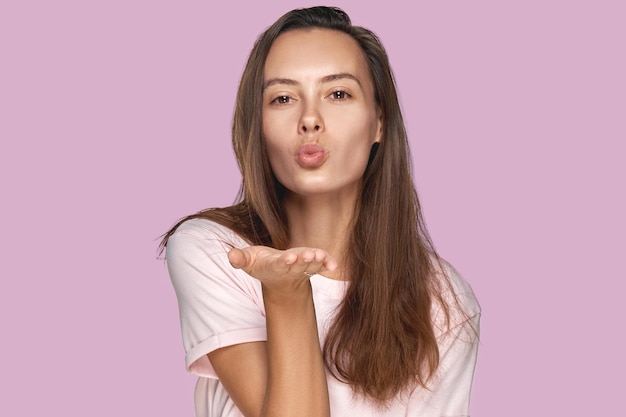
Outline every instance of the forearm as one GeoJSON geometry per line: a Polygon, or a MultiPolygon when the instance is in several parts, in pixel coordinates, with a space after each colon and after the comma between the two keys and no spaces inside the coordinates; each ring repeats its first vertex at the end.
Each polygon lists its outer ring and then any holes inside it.
{"type": "Polygon", "coordinates": [[[325,417],[330,415],[325,369],[320,347],[314,307],[310,283],[307,282],[303,288],[295,294],[287,296],[276,294],[264,287],[264,296],[267,325],[268,380],[262,416],[267,417],[278,416],[282,417],[297,416],[325,417]]]}

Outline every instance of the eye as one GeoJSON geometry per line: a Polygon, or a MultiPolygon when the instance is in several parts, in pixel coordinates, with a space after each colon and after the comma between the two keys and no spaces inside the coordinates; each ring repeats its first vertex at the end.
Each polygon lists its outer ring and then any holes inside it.
{"type": "Polygon", "coordinates": [[[291,103],[293,100],[294,99],[290,97],[285,95],[282,95],[275,98],[271,101],[271,105],[272,104],[282,105],[291,103]]]}
{"type": "Polygon", "coordinates": [[[337,90],[337,91],[332,92],[328,97],[332,99],[333,100],[345,100],[351,97],[351,95],[345,91],[341,90],[337,90]]]}

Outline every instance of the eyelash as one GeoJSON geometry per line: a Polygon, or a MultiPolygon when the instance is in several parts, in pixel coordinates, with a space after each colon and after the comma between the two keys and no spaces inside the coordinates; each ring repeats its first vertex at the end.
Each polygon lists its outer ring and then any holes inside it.
{"type": "MultiPolygon", "coordinates": [[[[334,101],[343,101],[348,99],[352,97],[349,93],[343,90],[337,90],[330,93],[327,97],[334,101]],[[341,97],[336,97],[339,95],[341,97]]],[[[292,97],[285,95],[280,95],[272,100],[269,104],[282,105],[286,105],[294,101],[292,97]]]]}
{"type": "Polygon", "coordinates": [[[281,105],[285,105],[290,103],[289,102],[293,101],[293,98],[289,96],[285,95],[280,95],[271,101],[271,104],[281,105]],[[284,100],[289,100],[286,102],[282,101],[284,100]]]}
{"type": "Polygon", "coordinates": [[[343,90],[337,90],[326,96],[334,100],[341,101],[346,100],[352,97],[349,93],[343,90]],[[338,94],[343,96],[341,97],[337,97],[338,94]]]}

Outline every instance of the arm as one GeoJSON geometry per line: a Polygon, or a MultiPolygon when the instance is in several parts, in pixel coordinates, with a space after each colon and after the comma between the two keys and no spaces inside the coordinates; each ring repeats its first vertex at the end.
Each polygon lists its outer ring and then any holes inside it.
{"type": "Polygon", "coordinates": [[[261,247],[250,247],[242,250],[236,249],[229,254],[229,259],[235,268],[241,268],[262,283],[267,325],[267,342],[239,344],[219,349],[210,353],[209,358],[222,383],[235,403],[246,417],[268,416],[326,416],[330,415],[325,371],[319,342],[311,288],[307,273],[315,273],[327,269],[336,269],[336,262],[321,250],[298,248],[282,251],[261,247]]]}

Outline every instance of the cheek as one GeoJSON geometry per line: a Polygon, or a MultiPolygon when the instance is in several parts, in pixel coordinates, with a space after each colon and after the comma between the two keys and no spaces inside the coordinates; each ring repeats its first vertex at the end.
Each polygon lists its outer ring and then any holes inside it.
{"type": "Polygon", "coordinates": [[[284,160],[284,150],[279,146],[271,140],[266,140],[266,145],[268,157],[272,170],[276,173],[277,170],[280,170],[282,165],[285,165],[281,162],[284,160]]]}
{"type": "Polygon", "coordinates": [[[275,119],[265,117],[263,118],[262,131],[263,139],[266,145],[267,150],[269,158],[272,163],[277,159],[282,149],[281,142],[280,127],[275,119]]]}
{"type": "Polygon", "coordinates": [[[292,159],[288,146],[283,142],[279,140],[274,136],[264,136],[266,145],[267,152],[271,170],[280,182],[284,183],[285,178],[288,178],[292,175],[290,169],[291,171],[290,163],[292,159]]]}
{"type": "Polygon", "coordinates": [[[344,118],[338,119],[334,125],[336,129],[337,137],[344,138],[342,141],[344,146],[352,150],[356,155],[361,156],[363,151],[366,150],[369,156],[369,150],[378,137],[378,127],[377,123],[373,122],[369,115],[360,115],[360,117],[344,118]]]}
{"type": "Polygon", "coordinates": [[[262,121],[262,131],[263,137],[267,145],[268,149],[271,147],[273,151],[283,148],[289,144],[289,140],[293,138],[292,132],[293,130],[293,123],[287,114],[276,115],[271,112],[268,115],[264,115],[262,121]]]}
{"type": "Polygon", "coordinates": [[[357,131],[353,130],[346,132],[346,135],[343,135],[344,141],[336,145],[334,151],[336,155],[336,165],[340,174],[350,177],[361,177],[366,168],[374,141],[369,128],[364,128],[357,131]]]}
{"type": "Polygon", "coordinates": [[[333,131],[340,132],[343,137],[357,137],[372,144],[376,138],[378,130],[378,121],[377,114],[368,108],[361,107],[353,111],[339,112],[332,114],[329,120],[332,123],[333,131]]]}

